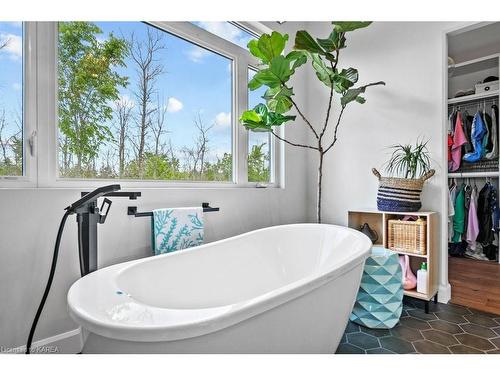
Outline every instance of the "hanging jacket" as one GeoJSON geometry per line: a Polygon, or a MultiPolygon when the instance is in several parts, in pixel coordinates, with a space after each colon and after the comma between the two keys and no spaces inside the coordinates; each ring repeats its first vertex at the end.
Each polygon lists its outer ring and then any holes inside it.
{"type": "Polygon", "coordinates": [[[463,129],[466,139],[467,142],[463,145],[463,152],[464,156],[467,153],[473,152],[473,148],[471,138],[472,127],[473,117],[466,111],[465,111],[462,117],[463,125],[463,129]]]}
{"type": "Polygon", "coordinates": [[[482,152],[483,147],[482,144],[483,138],[486,132],[484,123],[483,122],[481,113],[478,111],[475,115],[473,121],[471,134],[471,138],[474,151],[463,156],[463,160],[469,162],[475,162],[481,159],[483,151],[482,152]]]}
{"type": "Polygon", "coordinates": [[[455,128],[458,112],[459,111],[454,110],[450,116],[449,119],[449,130],[451,133],[452,136],[455,130],[455,128]]]}
{"type": "Polygon", "coordinates": [[[491,151],[493,143],[492,142],[492,124],[491,117],[487,114],[485,109],[483,109],[482,117],[484,125],[485,125],[485,134],[482,141],[482,157],[483,157],[488,153],[491,151]]]}
{"type": "Polygon", "coordinates": [[[493,225],[491,204],[490,200],[491,186],[493,186],[489,183],[486,183],[484,187],[481,190],[478,197],[478,204],[477,211],[479,228],[479,232],[477,238],[477,242],[481,243],[484,247],[492,243],[494,239],[493,225]]]}
{"type": "Polygon", "coordinates": [[[453,144],[453,138],[451,134],[448,134],[448,141],[447,139],[448,145],[448,168],[449,172],[452,166],[451,161],[452,163],[452,154],[451,152],[453,144]]]}
{"type": "Polygon", "coordinates": [[[455,243],[461,242],[464,231],[465,207],[464,202],[465,198],[464,189],[464,185],[462,185],[456,197],[455,204],[455,214],[453,220],[453,228],[454,232],[452,242],[455,243]]]}
{"type": "Polygon", "coordinates": [[[452,240],[454,233],[453,228],[454,222],[455,208],[454,208],[456,197],[456,192],[457,188],[456,184],[453,184],[449,189],[448,215],[449,216],[448,225],[448,242],[452,242],[452,240]]]}
{"type": "Polygon", "coordinates": [[[494,243],[495,241],[495,233],[497,229],[498,225],[498,212],[497,191],[495,187],[491,185],[489,194],[488,199],[491,213],[492,225],[490,232],[492,237],[491,242],[483,246],[483,252],[486,257],[490,260],[496,260],[496,255],[498,250],[498,246],[494,243]]]}
{"type": "Polygon", "coordinates": [[[475,186],[472,190],[469,208],[468,219],[467,232],[466,240],[472,250],[475,250],[476,246],[476,241],[479,231],[479,227],[477,213],[477,189],[475,186]]]}
{"type": "Polygon", "coordinates": [[[491,108],[491,124],[492,122],[491,131],[492,147],[491,151],[486,154],[485,158],[490,160],[492,159],[496,159],[498,156],[498,147],[499,149],[498,140],[499,133],[498,124],[498,108],[496,105],[492,105],[491,108]]]}
{"type": "Polygon", "coordinates": [[[455,128],[453,136],[453,143],[451,151],[451,159],[449,171],[453,172],[459,169],[461,161],[462,153],[462,147],[467,141],[463,130],[462,121],[462,117],[460,112],[457,112],[457,118],[455,128]]]}
{"type": "Polygon", "coordinates": [[[494,232],[498,232],[499,230],[500,210],[498,204],[498,195],[497,190],[495,186],[491,185],[491,188],[489,198],[490,207],[492,214],[492,229],[494,232]]]}
{"type": "Polygon", "coordinates": [[[466,241],[467,237],[468,223],[469,207],[470,209],[471,197],[472,189],[470,185],[466,184],[464,188],[464,227],[462,235],[462,241],[466,241]]]}
{"type": "Polygon", "coordinates": [[[455,125],[456,117],[456,110],[454,109],[450,114],[449,116],[447,129],[448,145],[448,171],[451,168],[452,154],[451,152],[453,144],[453,134],[455,125]]]}

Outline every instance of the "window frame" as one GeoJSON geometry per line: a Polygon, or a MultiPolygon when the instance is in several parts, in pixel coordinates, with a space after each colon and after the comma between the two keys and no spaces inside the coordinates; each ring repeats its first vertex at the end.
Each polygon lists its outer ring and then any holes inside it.
{"type": "MultiPolygon", "coordinates": [[[[153,180],[113,179],[77,179],[59,177],[58,152],[58,56],[57,52],[58,42],[58,22],[25,22],[25,47],[24,114],[25,124],[24,136],[25,163],[30,167],[26,169],[26,177],[0,178],[0,187],[11,186],[19,187],[62,188],[88,188],[100,186],[105,184],[120,183],[123,188],[229,188],[284,187],[284,146],[273,137],[270,145],[271,155],[271,182],[248,182],[248,131],[237,121],[248,106],[248,69],[255,69],[259,62],[245,49],[189,22],[144,21],[145,23],[230,59],[233,61],[232,106],[231,114],[232,130],[233,181],[153,180]],[[35,141],[34,155],[30,156],[28,146],[29,136],[35,141]]],[[[245,31],[258,35],[272,30],[259,23],[230,22],[245,31]]],[[[283,137],[284,130],[282,126],[276,131],[283,137]]]]}
{"type": "Polygon", "coordinates": [[[22,97],[22,114],[23,122],[22,126],[23,150],[23,175],[19,176],[0,176],[0,187],[4,188],[21,187],[23,188],[36,187],[37,181],[37,154],[38,150],[37,139],[37,120],[36,116],[37,102],[37,71],[36,67],[37,59],[37,22],[22,22],[23,59],[22,64],[23,68],[22,97]]]}

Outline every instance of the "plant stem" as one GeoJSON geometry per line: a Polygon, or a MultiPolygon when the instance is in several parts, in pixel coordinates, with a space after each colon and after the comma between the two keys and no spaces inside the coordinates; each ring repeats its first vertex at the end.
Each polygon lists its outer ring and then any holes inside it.
{"type": "Polygon", "coordinates": [[[281,137],[272,131],[271,130],[271,134],[275,136],[278,139],[290,145],[298,147],[307,148],[315,150],[318,150],[318,148],[313,146],[300,144],[289,141],[281,137]]]}
{"type": "Polygon", "coordinates": [[[324,137],[323,136],[325,133],[328,126],[330,114],[332,106],[334,89],[333,88],[333,83],[330,92],[329,102],[328,106],[327,113],[324,125],[319,137],[319,141],[320,140],[324,137]]]}
{"type": "Polygon", "coordinates": [[[319,153],[319,163],[318,172],[317,203],[317,223],[321,223],[321,214],[322,192],[322,175],[323,165],[324,153],[320,148],[319,153]]]}
{"type": "Polygon", "coordinates": [[[346,107],[344,106],[342,106],[335,128],[334,133],[334,138],[332,142],[324,151],[324,153],[327,153],[335,144],[337,140],[337,134],[341,119],[344,111],[346,107]]]}

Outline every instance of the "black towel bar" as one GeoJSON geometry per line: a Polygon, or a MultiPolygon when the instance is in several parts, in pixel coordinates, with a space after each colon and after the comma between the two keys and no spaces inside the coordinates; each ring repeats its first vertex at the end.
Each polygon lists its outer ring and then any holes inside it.
{"type": "MultiPolygon", "coordinates": [[[[137,207],[135,206],[128,206],[127,211],[127,215],[129,215],[137,217],[151,217],[153,216],[153,212],[137,212],[137,207]]],[[[217,207],[210,207],[209,203],[205,202],[203,203],[202,204],[203,212],[213,212],[221,210],[217,207]]]]}

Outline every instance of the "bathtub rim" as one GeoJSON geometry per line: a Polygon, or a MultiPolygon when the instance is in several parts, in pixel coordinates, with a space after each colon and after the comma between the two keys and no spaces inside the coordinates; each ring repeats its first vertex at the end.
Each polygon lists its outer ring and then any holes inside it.
{"type": "MultiPolygon", "coordinates": [[[[118,275],[130,267],[143,262],[155,261],[158,257],[181,256],[182,252],[175,252],[158,256],[138,259],[102,268],[76,281],[71,287],[67,296],[68,311],[73,320],[92,333],[114,339],[129,341],[149,342],[172,341],[191,338],[215,332],[239,323],[293,300],[351,271],[363,263],[369,256],[372,246],[371,241],[362,233],[353,229],[341,226],[329,224],[298,223],[266,227],[182,251],[201,251],[208,246],[242,237],[250,234],[282,227],[325,226],[350,232],[362,242],[360,250],[350,258],[335,268],[320,272],[314,272],[293,282],[248,300],[228,306],[221,306],[218,313],[216,309],[187,309],[193,311],[203,311],[215,310],[216,314],[208,314],[204,319],[195,319],[178,324],[160,324],[156,325],[126,324],[120,322],[97,318],[80,307],[75,295],[77,288],[81,287],[82,281],[91,282],[92,276],[99,272],[101,276],[106,276],[106,286],[112,296],[117,287],[116,282],[118,275]]],[[[153,306],[134,300],[136,304],[153,310],[165,312],[178,310],[153,306]]]]}

